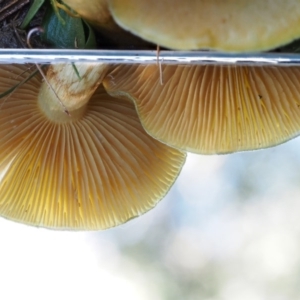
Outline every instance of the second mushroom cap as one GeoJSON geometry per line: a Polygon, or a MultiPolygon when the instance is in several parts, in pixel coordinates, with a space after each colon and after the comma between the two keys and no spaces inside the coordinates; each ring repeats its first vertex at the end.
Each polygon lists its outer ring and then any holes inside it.
{"type": "Polygon", "coordinates": [[[294,0],[219,0],[125,0],[107,0],[109,9],[115,20],[121,27],[147,40],[168,48],[181,49],[198,49],[205,48],[236,52],[266,50],[285,44],[300,37],[300,0],[294,0]]]}

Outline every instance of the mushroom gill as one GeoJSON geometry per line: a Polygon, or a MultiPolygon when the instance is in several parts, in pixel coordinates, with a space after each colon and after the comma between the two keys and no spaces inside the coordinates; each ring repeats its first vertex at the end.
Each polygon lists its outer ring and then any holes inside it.
{"type": "MultiPolygon", "coordinates": [[[[57,99],[50,99],[48,88],[38,74],[20,86],[10,95],[0,100],[0,215],[13,220],[33,225],[61,229],[91,230],[108,228],[125,222],[151,209],[167,192],[178,175],[185,160],[185,154],[163,144],[147,135],[141,125],[133,104],[129,101],[113,98],[107,94],[98,79],[98,86],[88,102],[84,99],[82,107],[71,108],[73,104],[64,103],[70,115],[67,115],[59,103],[53,104],[57,99]]],[[[0,94],[28,77],[28,66],[12,65],[1,65],[0,70],[0,94]]],[[[54,86],[57,94],[64,101],[64,93],[54,86]]],[[[54,74],[51,66],[47,76],[51,83],[50,73],[54,74]]]]}
{"type": "Polygon", "coordinates": [[[162,66],[162,74],[156,65],[141,66],[133,65],[122,65],[112,70],[103,81],[104,86],[109,94],[120,97],[133,99],[142,123],[147,132],[155,138],[171,146],[179,149],[203,154],[224,153],[269,147],[282,143],[298,135],[300,131],[300,67],[248,66],[228,66],[198,65],[180,66],[168,65],[162,66]],[[160,77],[164,81],[161,86],[160,77]]]}

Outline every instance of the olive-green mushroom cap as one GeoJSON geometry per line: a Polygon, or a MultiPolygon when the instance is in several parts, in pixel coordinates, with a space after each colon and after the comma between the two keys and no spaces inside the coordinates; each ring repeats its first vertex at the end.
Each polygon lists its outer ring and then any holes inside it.
{"type": "Polygon", "coordinates": [[[109,10],[107,0],[64,0],[63,2],[69,6],[73,10],[100,32],[106,39],[113,43],[117,46],[128,48],[149,48],[149,43],[130,33],[122,28],[116,23],[111,14],[109,10]]]}
{"type": "Polygon", "coordinates": [[[280,46],[300,37],[300,0],[294,0],[209,0],[125,0],[107,0],[110,12],[118,24],[125,29],[149,41],[169,48],[190,50],[195,49],[214,49],[234,52],[267,50],[280,46]]]}
{"type": "MultiPolygon", "coordinates": [[[[84,114],[78,120],[67,122],[56,122],[49,120],[38,105],[37,96],[42,81],[39,76],[35,76],[17,89],[14,93],[0,100],[0,215],[13,220],[33,225],[61,229],[91,230],[108,228],[120,224],[149,210],[165,195],[178,175],[185,160],[185,154],[161,143],[146,134],[140,123],[132,102],[109,97],[101,85],[96,91],[87,106],[84,114]]],[[[2,93],[28,76],[28,66],[1,65],[0,70],[0,93],[2,93]]]]}
{"type": "Polygon", "coordinates": [[[115,96],[129,98],[134,101],[142,123],[147,132],[155,138],[173,147],[187,151],[204,154],[225,153],[263,148],[278,145],[298,135],[300,131],[300,67],[285,67],[263,66],[259,67],[245,66],[233,66],[193,65],[185,66],[163,65],[161,69],[156,65],[141,66],[133,65],[120,65],[108,74],[104,81],[104,86],[109,94],[115,96]]]}

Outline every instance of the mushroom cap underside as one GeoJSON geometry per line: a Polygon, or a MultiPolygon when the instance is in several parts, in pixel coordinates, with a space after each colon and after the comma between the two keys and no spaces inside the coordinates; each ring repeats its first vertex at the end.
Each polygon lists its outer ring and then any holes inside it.
{"type": "MultiPolygon", "coordinates": [[[[87,230],[103,229],[118,225],[151,209],[167,192],[178,175],[185,160],[185,154],[169,147],[155,140],[146,134],[140,123],[133,104],[131,102],[109,97],[101,85],[92,97],[82,118],[74,122],[53,122],[46,118],[36,102],[42,78],[35,76],[10,95],[0,99],[0,215],[13,220],[33,225],[61,229],[82,229],[87,230]]],[[[1,65],[0,70],[0,94],[7,90],[28,76],[28,66],[1,65]]]]}
{"type": "Polygon", "coordinates": [[[112,70],[104,80],[104,86],[110,95],[129,98],[134,101],[142,123],[147,132],[155,138],[173,147],[187,151],[204,154],[227,153],[264,148],[280,144],[298,135],[300,131],[300,67],[248,66],[234,66],[192,65],[186,66],[162,65],[161,69],[156,65],[141,66],[133,65],[121,65],[112,70]]]}
{"type": "Polygon", "coordinates": [[[251,0],[166,0],[162,1],[150,0],[108,0],[109,9],[115,20],[121,27],[151,42],[168,48],[189,50],[198,49],[212,49],[235,52],[255,51],[268,50],[280,46],[300,37],[300,0],[251,0]]]}

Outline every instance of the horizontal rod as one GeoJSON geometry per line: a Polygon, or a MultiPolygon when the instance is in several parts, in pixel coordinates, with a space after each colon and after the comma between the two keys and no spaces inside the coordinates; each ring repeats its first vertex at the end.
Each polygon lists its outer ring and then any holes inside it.
{"type": "Polygon", "coordinates": [[[158,60],[163,64],[224,64],[247,65],[280,65],[285,66],[296,65],[300,65],[300,54],[276,53],[249,53],[237,54],[216,52],[204,51],[160,51],[157,58],[157,51],[107,50],[92,50],[38,49],[0,49],[0,64],[15,63],[50,63],[83,62],[91,63],[92,62],[124,64],[132,63],[147,64],[156,64],[158,60]]]}

